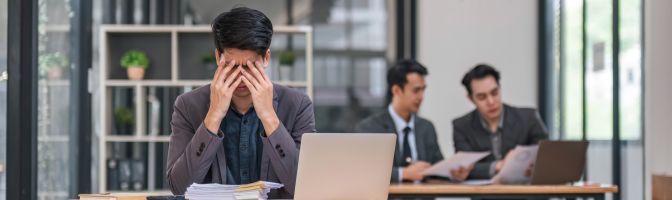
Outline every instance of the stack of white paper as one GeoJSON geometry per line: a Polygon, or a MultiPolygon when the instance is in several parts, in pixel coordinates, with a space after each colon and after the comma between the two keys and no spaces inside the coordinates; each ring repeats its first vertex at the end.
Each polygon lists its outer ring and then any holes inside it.
{"type": "Polygon", "coordinates": [[[530,177],[526,176],[525,173],[529,168],[536,160],[537,153],[538,149],[538,145],[524,146],[519,145],[510,152],[506,159],[507,159],[499,173],[494,177],[492,179],[493,183],[502,184],[524,184],[529,182],[530,177]]]}
{"type": "Polygon", "coordinates": [[[450,170],[456,169],[460,167],[467,167],[470,165],[474,164],[480,160],[484,158],[490,154],[490,152],[457,152],[456,154],[447,159],[440,161],[424,171],[423,172],[424,175],[433,176],[437,176],[451,178],[450,170]]]}
{"type": "Polygon", "coordinates": [[[283,187],[282,184],[270,182],[259,181],[254,183],[243,185],[233,185],[211,184],[199,184],[195,183],[188,187],[184,198],[192,200],[264,200],[268,198],[267,194],[272,189],[277,189],[283,187]]]}

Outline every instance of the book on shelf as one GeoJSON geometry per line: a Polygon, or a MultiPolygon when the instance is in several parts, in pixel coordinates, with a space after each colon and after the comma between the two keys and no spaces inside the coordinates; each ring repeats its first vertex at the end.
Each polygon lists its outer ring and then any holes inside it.
{"type": "Polygon", "coordinates": [[[119,189],[123,191],[127,191],[131,189],[131,172],[132,174],[131,168],[131,164],[130,160],[124,159],[118,161],[119,166],[118,174],[117,174],[119,182],[119,189]]]}
{"type": "Polygon", "coordinates": [[[138,190],[142,190],[146,188],[145,186],[146,172],[145,168],[146,166],[144,161],[140,160],[132,160],[131,162],[131,166],[132,170],[131,173],[131,177],[132,189],[138,191],[138,190]]]}
{"type": "Polygon", "coordinates": [[[107,182],[106,182],[108,190],[120,190],[119,185],[119,175],[118,177],[119,170],[118,159],[108,159],[107,162],[107,182]]]}

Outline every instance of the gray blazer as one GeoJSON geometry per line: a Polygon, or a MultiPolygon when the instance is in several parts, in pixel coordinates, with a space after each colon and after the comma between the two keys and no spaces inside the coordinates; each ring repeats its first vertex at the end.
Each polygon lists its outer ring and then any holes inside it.
{"type": "MultiPolygon", "coordinates": [[[[518,108],[504,105],[504,119],[502,127],[501,138],[502,156],[505,156],[507,153],[518,145],[528,145],[537,144],[540,140],[544,140],[548,138],[548,133],[536,110],[528,108],[518,108]]],[[[488,151],[492,152],[491,133],[483,127],[479,111],[475,110],[468,114],[453,121],[453,135],[455,150],[456,152],[463,151],[488,151]]],[[[491,178],[490,169],[492,163],[496,161],[495,156],[491,154],[478,162],[468,177],[470,179],[487,179],[491,178]]]]}
{"type": "MultiPolygon", "coordinates": [[[[226,183],[226,167],[225,150],[223,146],[223,138],[209,132],[202,123],[208,111],[210,98],[210,86],[206,85],[177,97],[174,107],[171,124],[172,132],[170,139],[167,163],[167,179],[172,192],[176,194],[184,194],[188,186],[193,183],[226,183]]],[[[263,180],[277,182],[284,184],[282,189],[271,191],[269,198],[292,198],[295,187],[299,151],[302,133],[316,132],[313,108],[312,103],[308,96],[299,91],[278,85],[274,85],[273,105],[281,123],[270,137],[262,137],[263,147],[260,178],[263,180]]]]}
{"type": "MultiPolygon", "coordinates": [[[[416,115],[414,127],[415,127],[415,132],[414,130],[417,152],[418,159],[433,164],[442,160],[443,160],[443,156],[439,147],[436,133],[433,123],[416,115]]],[[[356,125],[355,132],[362,133],[391,133],[396,134],[395,124],[388,110],[386,108],[385,111],[370,116],[356,125]]],[[[395,148],[394,162],[391,177],[391,182],[398,182],[399,179],[398,174],[399,167],[403,160],[402,156],[399,152],[399,147],[400,145],[397,140],[395,148]]]]}

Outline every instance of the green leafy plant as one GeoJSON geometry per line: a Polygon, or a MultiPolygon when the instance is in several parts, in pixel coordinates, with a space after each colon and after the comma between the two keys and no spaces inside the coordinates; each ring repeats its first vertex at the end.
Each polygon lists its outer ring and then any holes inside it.
{"type": "Polygon", "coordinates": [[[40,66],[40,68],[44,69],[59,68],[65,68],[68,64],[68,59],[60,53],[58,52],[54,52],[56,53],[45,53],[40,55],[39,58],[38,62],[40,66]]]}
{"type": "Polygon", "coordinates": [[[279,61],[280,65],[282,65],[293,66],[295,61],[295,54],[291,51],[281,51],[279,55],[279,61]]]}
{"type": "Polygon", "coordinates": [[[138,67],[146,69],[149,65],[149,61],[145,53],[141,51],[137,50],[131,50],[127,52],[122,56],[121,60],[121,64],[123,68],[136,67],[138,67]]]}
{"type": "Polygon", "coordinates": [[[117,107],[114,111],[114,115],[116,123],[120,125],[129,125],[133,124],[134,120],[134,116],[132,110],[126,107],[117,107]]]}
{"type": "Polygon", "coordinates": [[[213,53],[205,53],[207,54],[203,54],[203,56],[201,58],[202,63],[205,64],[209,64],[216,63],[216,59],[214,55],[211,54],[213,53]]]}

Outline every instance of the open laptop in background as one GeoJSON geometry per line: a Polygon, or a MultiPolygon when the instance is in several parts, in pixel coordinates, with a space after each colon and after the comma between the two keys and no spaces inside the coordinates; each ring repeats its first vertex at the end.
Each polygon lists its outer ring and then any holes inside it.
{"type": "Polygon", "coordinates": [[[588,146],[588,142],[584,141],[540,141],[535,164],[532,173],[530,184],[537,185],[547,185],[573,183],[574,182],[579,181],[584,171],[586,160],[586,154],[588,146]]]}
{"type": "Polygon", "coordinates": [[[299,200],[326,199],[387,199],[395,147],[396,143],[396,134],[383,134],[377,133],[373,134],[353,133],[308,133],[303,135],[299,158],[295,192],[294,199],[299,200]]]}

